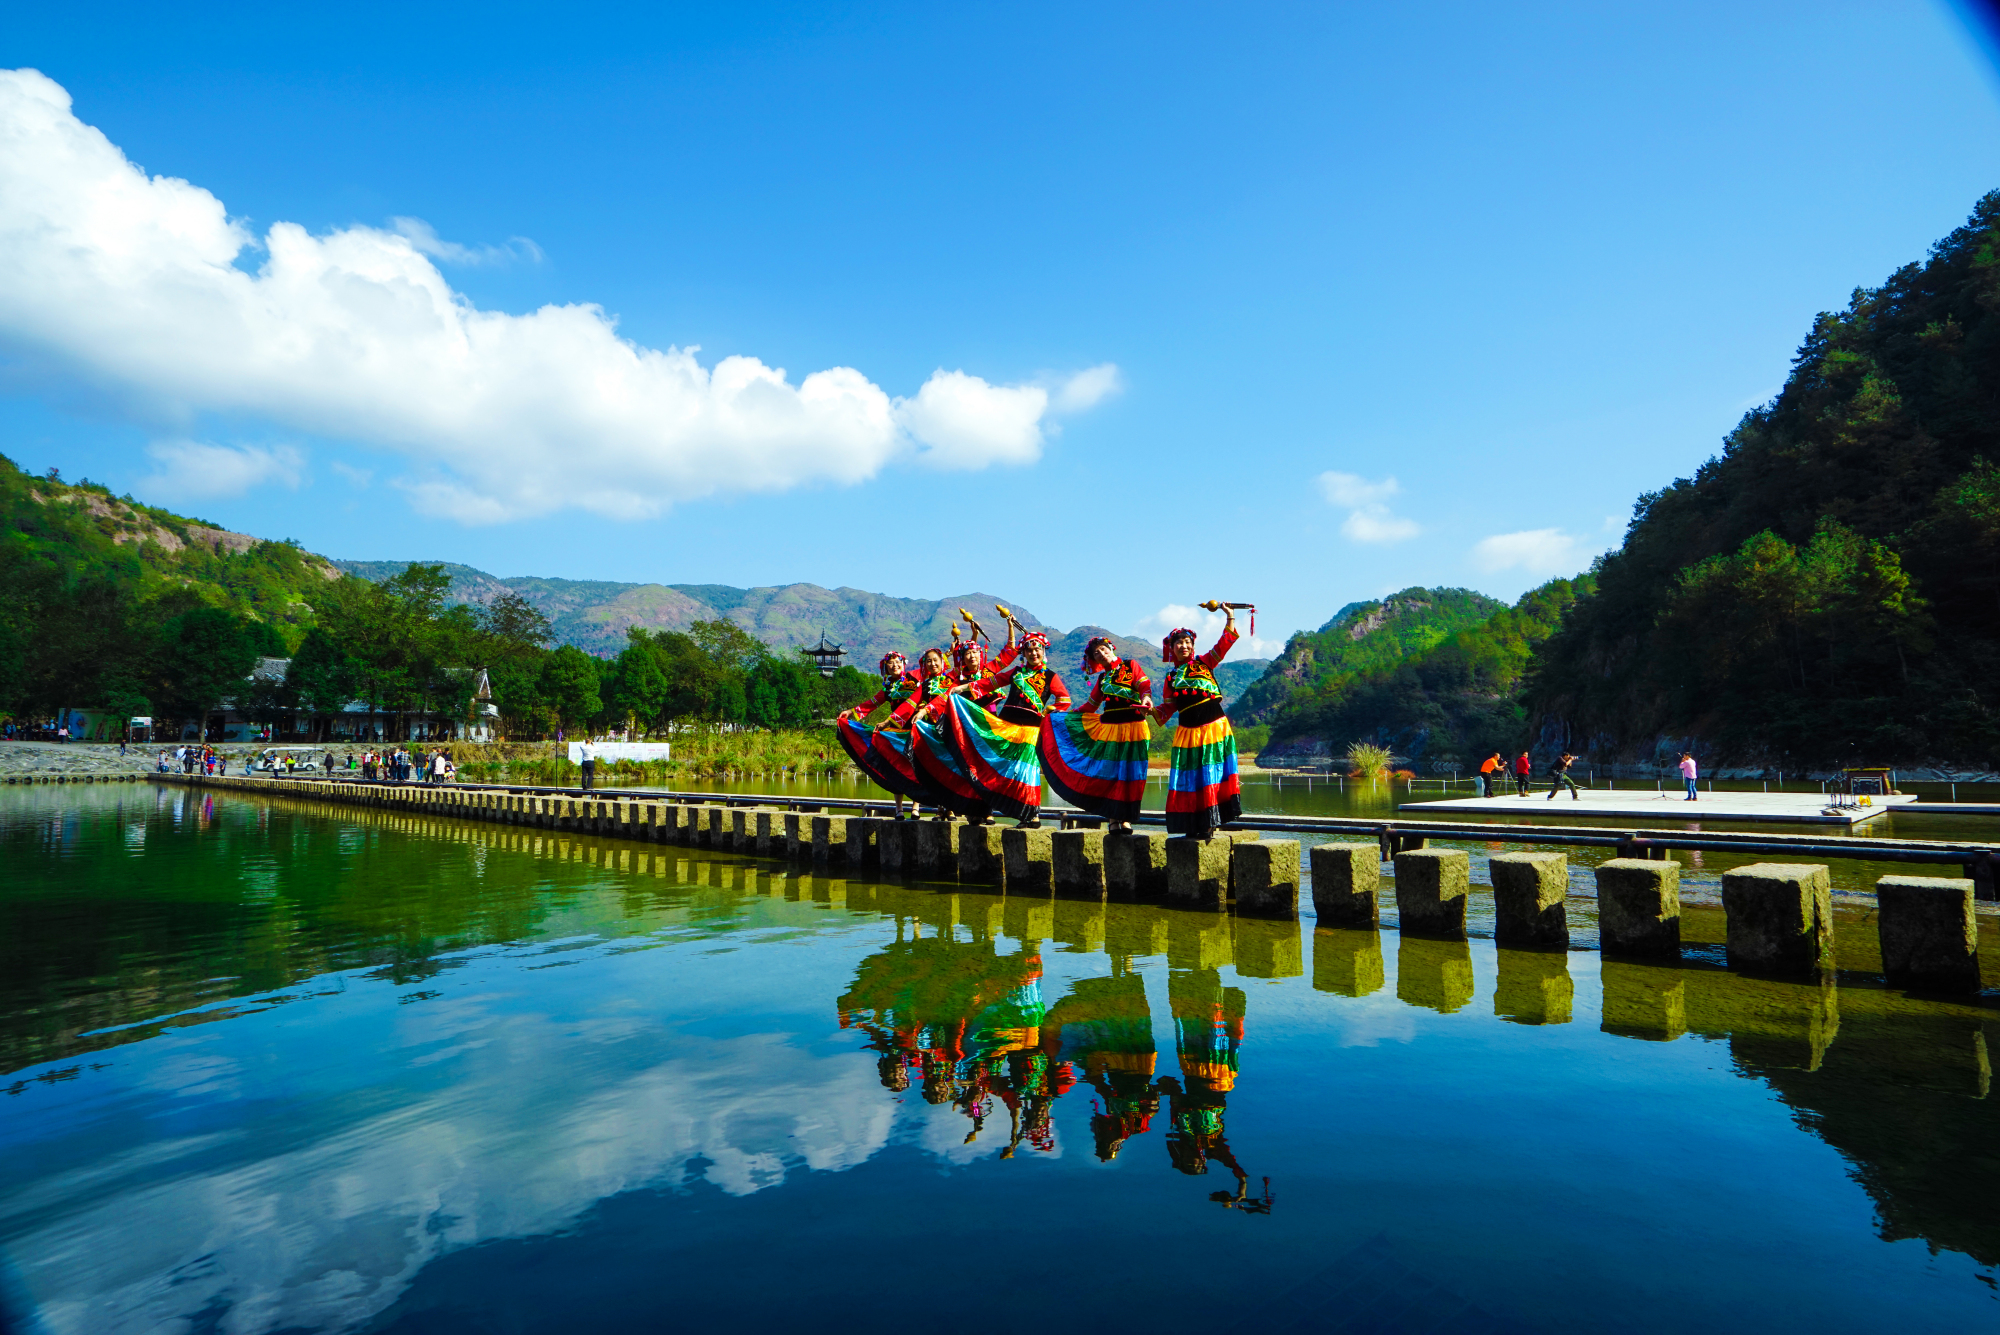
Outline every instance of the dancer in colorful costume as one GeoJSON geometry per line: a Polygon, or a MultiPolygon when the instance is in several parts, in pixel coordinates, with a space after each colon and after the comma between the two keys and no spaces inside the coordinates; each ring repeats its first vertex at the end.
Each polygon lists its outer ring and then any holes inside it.
{"type": "Polygon", "coordinates": [[[1236,745],[1214,670],[1238,639],[1232,611],[1226,604],[1208,604],[1225,611],[1227,621],[1221,637],[1206,654],[1195,654],[1196,634],[1188,628],[1176,628],[1163,640],[1163,654],[1170,666],[1155,716],[1162,724],[1175,715],[1179,715],[1171,751],[1166,813],[1168,832],[1203,839],[1241,816],[1236,745]]]}
{"type": "Polygon", "coordinates": [[[987,672],[977,682],[956,687],[941,711],[944,728],[937,733],[940,763],[980,787],[993,810],[1016,819],[1026,828],[1037,828],[1043,786],[1037,738],[1050,711],[1069,709],[1072,700],[1058,674],[1047,667],[1047,635],[1033,631],[1024,638],[1017,658],[1005,667],[987,672]],[[975,701],[1003,684],[1008,691],[999,711],[988,710],[975,701]]]}
{"type": "MultiPolygon", "coordinates": [[[[948,701],[939,700],[920,712],[912,721],[910,754],[916,770],[927,791],[927,799],[940,808],[940,819],[954,813],[981,825],[991,820],[992,804],[980,782],[970,774],[956,756],[949,739],[948,701]]],[[[1017,625],[1009,615],[1006,648],[988,665],[980,639],[990,639],[969,612],[961,608],[969,630],[962,643],[957,622],[952,623],[954,671],[953,689],[962,689],[980,706],[993,714],[1003,705],[1006,691],[991,683],[982,690],[980,684],[989,673],[1010,665],[1015,658],[1017,625]]]]}
{"type": "Polygon", "coordinates": [[[1084,654],[1084,671],[1097,677],[1084,708],[1051,714],[1038,740],[1045,781],[1067,802],[1111,822],[1113,831],[1127,831],[1139,815],[1147,781],[1151,730],[1146,716],[1154,707],[1149,676],[1135,660],[1119,658],[1116,644],[1106,636],[1090,639],[1084,654]]]}
{"type": "Polygon", "coordinates": [[[921,709],[951,688],[943,650],[926,649],[915,672],[900,672],[891,679],[891,663],[901,663],[901,654],[884,655],[881,665],[885,687],[873,698],[840,715],[836,721],[836,733],[844,749],[868,777],[897,796],[897,815],[900,819],[904,797],[920,802],[934,800],[918,775],[909,756],[911,724],[921,709]],[[858,721],[885,702],[894,704],[888,719],[874,727],[858,721]]]}

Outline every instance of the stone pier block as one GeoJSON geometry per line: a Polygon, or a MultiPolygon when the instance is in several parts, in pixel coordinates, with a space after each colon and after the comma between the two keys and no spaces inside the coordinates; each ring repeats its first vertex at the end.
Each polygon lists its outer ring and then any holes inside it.
{"type": "Polygon", "coordinates": [[[880,831],[878,842],[880,867],[883,873],[893,875],[907,875],[915,860],[915,848],[920,826],[929,822],[916,819],[888,821],[880,831]]]}
{"type": "Polygon", "coordinates": [[[1235,943],[1231,920],[1226,917],[1189,913],[1171,913],[1169,918],[1168,960],[1171,968],[1182,970],[1217,969],[1230,966],[1235,962],[1235,943]]]}
{"type": "Polygon", "coordinates": [[[1035,893],[1050,891],[1053,883],[1053,832],[1045,829],[1028,829],[1012,828],[1002,832],[1002,846],[1007,889],[1011,894],[1017,891],[1035,893]]]}
{"type": "Polygon", "coordinates": [[[811,815],[795,812],[785,812],[783,819],[783,831],[786,856],[795,861],[810,861],[812,845],[811,815]]]}
{"type": "Polygon", "coordinates": [[[1464,938],[1470,857],[1465,851],[1427,848],[1400,852],[1394,858],[1397,904],[1402,934],[1448,938],[1464,938]]]}
{"type": "Polygon", "coordinates": [[[847,834],[848,817],[819,815],[811,818],[811,859],[817,866],[845,866],[848,845],[847,834]]]}
{"type": "Polygon", "coordinates": [[[1260,840],[1235,843],[1231,851],[1231,878],[1236,911],[1242,915],[1295,919],[1298,914],[1300,887],[1300,843],[1295,840],[1260,840]]]}
{"type": "Polygon", "coordinates": [[[1379,923],[1380,848],[1376,842],[1362,843],[1332,843],[1313,846],[1309,853],[1314,906],[1321,926],[1374,929],[1379,923]]]}
{"type": "Polygon", "coordinates": [[[783,822],[784,813],[772,808],[758,808],[754,810],[753,851],[760,856],[773,856],[783,854],[786,850],[786,834],[783,822]]]}
{"type": "Polygon", "coordinates": [[[1134,831],[1107,835],[1105,843],[1104,868],[1107,895],[1116,900],[1156,902],[1165,899],[1167,891],[1166,848],[1170,838],[1164,833],[1134,831]]]}
{"type": "Polygon", "coordinates": [[[1235,968],[1240,977],[1261,979],[1280,979],[1302,976],[1305,970],[1300,927],[1296,918],[1231,917],[1235,968]]]}
{"type": "Polygon", "coordinates": [[[731,813],[731,829],[729,845],[733,850],[743,854],[754,850],[755,841],[754,808],[732,808],[731,813]]]}
{"type": "Polygon", "coordinates": [[[1000,885],[1004,879],[1003,831],[994,824],[964,826],[958,837],[958,877],[964,883],[1000,885]]]}
{"type": "Polygon", "coordinates": [[[1977,949],[1977,923],[1974,910],[1975,883],[1970,879],[1884,876],[1877,883],[1879,937],[1885,977],[1891,986],[1915,991],[1964,995],[1978,994],[1981,982],[1977,949]]]}
{"type": "Polygon", "coordinates": [[[1054,891],[1058,896],[1102,900],[1106,894],[1105,858],[1107,838],[1102,833],[1086,830],[1057,831],[1052,838],[1052,879],[1054,891]]]}
{"type": "Polygon", "coordinates": [[[1829,870],[1824,864],[1756,863],[1725,872],[1722,879],[1727,938],[1727,957],[1730,968],[1794,977],[1815,975],[1832,964],[1833,928],[1829,870]]]}
{"type": "Polygon", "coordinates": [[[1569,939],[1566,915],[1569,864],[1561,853],[1514,853],[1493,856],[1490,860],[1490,874],[1495,900],[1495,940],[1502,947],[1568,949],[1569,939]]]}
{"type": "Polygon", "coordinates": [[[846,819],[845,839],[846,851],[846,866],[851,870],[871,869],[880,867],[880,849],[884,826],[896,822],[874,817],[851,817],[846,819]]]}
{"type": "Polygon", "coordinates": [[[1449,1014],[1462,1009],[1472,1001],[1475,993],[1473,971],[1469,944],[1464,939],[1434,939],[1412,936],[1405,932],[1399,936],[1397,998],[1405,1003],[1449,1014]]]}
{"type": "Polygon", "coordinates": [[[1595,868],[1601,953],[1637,957],[1678,957],[1681,946],[1680,863],[1670,860],[1619,858],[1605,861],[1595,868]]]}
{"type": "Polygon", "coordinates": [[[1673,1041],[1688,1032],[1685,978],[1679,968],[1606,959],[1601,963],[1602,1011],[1601,1031],[1647,1041],[1673,1041]]]}
{"type": "Polygon", "coordinates": [[[702,843],[704,847],[720,850],[728,848],[732,829],[730,808],[718,805],[707,808],[702,843]]]}
{"type": "Polygon", "coordinates": [[[1565,1024],[1571,1022],[1574,985],[1567,966],[1567,953],[1542,948],[1525,950],[1504,948],[1497,950],[1497,977],[1493,1002],[1495,1015],[1504,1020],[1527,1025],[1565,1024]]]}
{"type": "Polygon", "coordinates": [[[1168,902],[1179,907],[1224,910],[1228,907],[1230,857],[1233,844],[1224,838],[1201,839],[1175,836],[1167,841],[1168,902]]]}
{"type": "Polygon", "coordinates": [[[960,821],[929,820],[917,823],[906,874],[931,879],[946,879],[957,875],[959,838],[966,826],[960,821]]]}
{"type": "Polygon", "coordinates": [[[1372,927],[1364,929],[1321,926],[1313,932],[1313,987],[1318,990],[1351,997],[1367,996],[1379,990],[1385,983],[1384,959],[1379,931],[1372,927]]]}

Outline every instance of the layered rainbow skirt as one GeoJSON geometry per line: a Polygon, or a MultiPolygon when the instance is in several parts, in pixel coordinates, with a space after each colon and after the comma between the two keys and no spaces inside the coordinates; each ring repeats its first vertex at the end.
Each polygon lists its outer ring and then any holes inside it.
{"type": "MultiPolygon", "coordinates": [[[[1011,723],[961,695],[951,695],[935,721],[926,719],[925,750],[938,759],[938,768],[926,771],[935,776],[945,770],[976,787],[991,810],[1018,820],[1033,820],[1038,815],[1042,796],[1042,769],[1037,746],[1038,727],[1011,723]]],[[[946,787],[940,775],[933,786],[946,787]]]]}
{"type": "Polygon", "coordinates": [[[1138,818],[1147,780],[1150,727],[1143,717],[1127,723],[1105,723],[1098,713],[1070,710],[1050,714],[1040,734],[1039,751],[1043,772],[1049,786],[1066,801],[1080,809],[1115,822],[1130,823],[1138,818]]]}
{"type": "Polygon", "coordinates": [[[913,724],[910,742],[910,754],[919,778],[926,787],[928,800],[955,814],[975,820],[983,820],[991,815],[993,804],[985,789],[965,765],[951,739],[950,723],[942,710],[926,710],[913,724]]]}
{"type": "Polygon", "coordinates": [[[907,731],[870,726],[843,719],[836,724],[836,734],[843,748],[858,767],[872,780],[889,792],[918,801],[931,800],[910,759],[910,735],[907,731]]]}
{"type": "Polygon", "coordinates": [[[1166,807],[1166,822],[1169,833],[1202,836],[1241,817],[1236,745],[1228,718],[1223,716],[1199,725],[1178,724],[1170,754],[1170,769],[1166,807]]]}

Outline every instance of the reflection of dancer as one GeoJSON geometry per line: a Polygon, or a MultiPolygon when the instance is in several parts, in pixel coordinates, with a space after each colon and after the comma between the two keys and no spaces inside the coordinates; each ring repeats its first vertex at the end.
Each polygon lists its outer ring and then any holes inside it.
{"type": "Polygon", "coordinates": [[[1150,678],[1136,661],[1119,657],[1115,643],[1107,637],[1091,638],[1084,653],[1084,672],[1098,676],[1084,708],[1051,713],[1039,739],[1040,755],[1047,783],[1070,804],[1111,821],[1113,830],[1127,830],[1139,814],[1146,787],[1151,730],[1146,716],[1153,706],[1150,678]]]}
{"type": "Polygon", "coordinates": [[[1048,712],[1071,706],[1067,688],[1047,664],[1047,635],[1034,631],[1027,635],[1014,662],[989,672],[971,685],[958,687],[942,708],[946,729],[938,740],[949,752],[955,769],[977,783],[995,811],[1014,818],[1030,829],[1038,826],[1042,788],[1042,770],[1037,748],[1037,738],[1048,712]],[[978,705],[973,698],[1005,685],[1006,699],[997,713],[978,705]]]}
{"type": "Polygon", "coordinates": [[[1160,722],[1179,714],[1171,750],[1166,816],[1169,832],[1203,839],[1241,816],[1235,738],[1222,704],[1222,691],[1213,671],[1237,640],[1232,613],[1225,608],[1226,627],[1213,648],[1197,656],[1194,631],[1177,627],[1163,642],[1163,653],[1171,666],[1163,687],[1163,700],[1154,712],[1160,722]]]}
{"type": "Polygon", "coordinates": [[[1146,1132],[1158,1108],[1160,1087],[1153,1082],[1157,1057],[1143,980],[1116,961],[1117,977],[1076,980],[1068,993],[1050,1012],[1047,1028],[1059,1041],[1063,1055],[1082,1064],[1086,1077],[1099,1096],[1101,1110],[1091,1120],[1098,1158],[1108,1161],[1116,1157],[1129,1137],[1146,1132]]]}
{"type": "Polygon", "coordinates": [[[1223,987],[1216,969],[1169,973],[1169,998],[1174,1017],[1181,1079],[1160,1082],[1170,1096],[1170,1128],[1166,1139],[1170,1158],[1176,1168],[1190,1175],[1206,1175],[1210,1159],[1224,1164],[1237,1180],[1237,1191],[1217,1193],[1210,1198],[1234,1206],[1247,1201],[1248,1178],[1228,1146],[1224,1124],[1227,1094],[1235,1085],[1247,998],[1241,989],[1223,987]]]}

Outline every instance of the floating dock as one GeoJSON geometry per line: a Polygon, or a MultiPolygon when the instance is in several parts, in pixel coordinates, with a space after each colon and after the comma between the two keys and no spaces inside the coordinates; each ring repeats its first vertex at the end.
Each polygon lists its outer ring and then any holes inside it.
{"type": "Polygon", "coordinates": [[[1650,823],[1668,820],[1762,822],[1858,827],[1917,801],[1914,795],[1874,796],[1868,806],[1829,806],[1836,801],[1853,801],[1815,793],[1701,792],[1697,801],[1687,801],[1683,791],[1581,789],[1579,795],[1563,794],[1551,800],[1545,787],[1524,798],[1511,794],[1488,798],[1475,797],[1401,803],[1398,811],[1426,814],[1475,813],[1485,817],[1526,815],[1542,820],[1583,817],[1633,819],[1650,823]]]}

